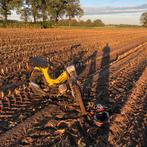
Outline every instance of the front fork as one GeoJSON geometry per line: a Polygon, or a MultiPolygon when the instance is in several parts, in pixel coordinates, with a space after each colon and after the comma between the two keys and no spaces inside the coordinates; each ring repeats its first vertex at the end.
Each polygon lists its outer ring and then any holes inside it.
{"type": "Polygon", "coordinates": [[[81,93],[79,85],[78,86],[77,81],[72,79],[68,78],[69,85],[73,96],[78,104],[79,104],[81,110],[82,116],[87,115],[87,111],[86,110],[83,102],[81,93]]]}

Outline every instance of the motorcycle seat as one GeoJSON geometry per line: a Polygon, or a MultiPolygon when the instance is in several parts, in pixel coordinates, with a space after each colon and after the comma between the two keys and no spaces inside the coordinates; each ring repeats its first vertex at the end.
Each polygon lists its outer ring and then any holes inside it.
{"type": "Polygon", "coordinates": [[[48,67],[48,62],[44,59],[40,57],[31,57],[29,60],[29,62],[32,66],[44,68],[48,67]]]}

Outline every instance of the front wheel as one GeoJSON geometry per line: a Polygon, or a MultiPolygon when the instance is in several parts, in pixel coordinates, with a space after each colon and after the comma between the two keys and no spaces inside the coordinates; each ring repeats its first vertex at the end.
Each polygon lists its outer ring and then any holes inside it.
{"type": "Polygon", "coordinates": [[[81,110],[81,112],[83,116],[87,114],[87,112],[85,108],[84,103],[82,99],[82,96],[80,88],[78,84],[77,83],[73,83],[75,84],[72,84],[71,88],[72,94],[76,101],[79,105],[81,110]]]}

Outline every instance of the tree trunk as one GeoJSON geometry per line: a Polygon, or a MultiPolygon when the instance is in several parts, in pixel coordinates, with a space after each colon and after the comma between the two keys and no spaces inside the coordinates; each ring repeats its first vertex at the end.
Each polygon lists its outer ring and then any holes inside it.
{"type": "Polygon", "coordinates": [[[44,3],[42,6],[42,17],[44,23],[46,20],[46,7],[44,3]]]}
{"type": "Polygon", "coordinates": [[[58,21],[58,17],[57,18],[56,16],[55,21],[57,24],[59,20],[58,21]]]}
{"type": "Polygon", "coordinates": [[[59,15],[60,11],[57,11],[56,14],[55,22],[58,23],[59,19],[59,15]]]}
{"type": "Polygon", "coordinates": [[[4,17],[5,22],[7,22],[8,19],[7,12],[5,12],[4,17]]]}
{"type": "Polygon", "coordinates": [[[34,23],[36,23],[36,17],[37,16],[33,15],[34,23]]]}
{"type": "Polygon", "coordinates": [[[28,22],[28,18],[27,11],[24,7],[24,18],[26,24],[28,22]]]}
{"type": "Polygon", "coordinates": [[[6,23],[8,19],[8,12],[6,7],[5,6],[4,15],[4,19],[6,23]]]}
{"type": "Polygon", "coordinates": [[[45,10],[42,11],[42,17],[44,23],[46,21],[46,17],[45,10]]]}
{"type": "Polygon", "coordinates": [[[7,22],[8,18],[8,10],[6,2],[4,0],[3,6],[4,14],[3,12],[4,17],[4,21],[7,22]]]}
{"type": "Polygon", "coordinates": [[[71,26],[71,17],[69,15],[69,29],[71,26]]]}

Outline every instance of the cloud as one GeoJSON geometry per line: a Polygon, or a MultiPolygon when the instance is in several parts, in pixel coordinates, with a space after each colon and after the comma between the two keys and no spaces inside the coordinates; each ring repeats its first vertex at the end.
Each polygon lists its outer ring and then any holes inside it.
{"type": "Polygon", "coordinates": [[[85,13],[85,15],[91,15],[106,14],[113,14],[128,13],[134,13],[143,12],[147,11],[147,4],[142,4],[144,5],[134,6],[127,6],[121,7],[123,6],[118,7],[120,6],[106,7],[85,7],[83,8],[85,13]]]}

